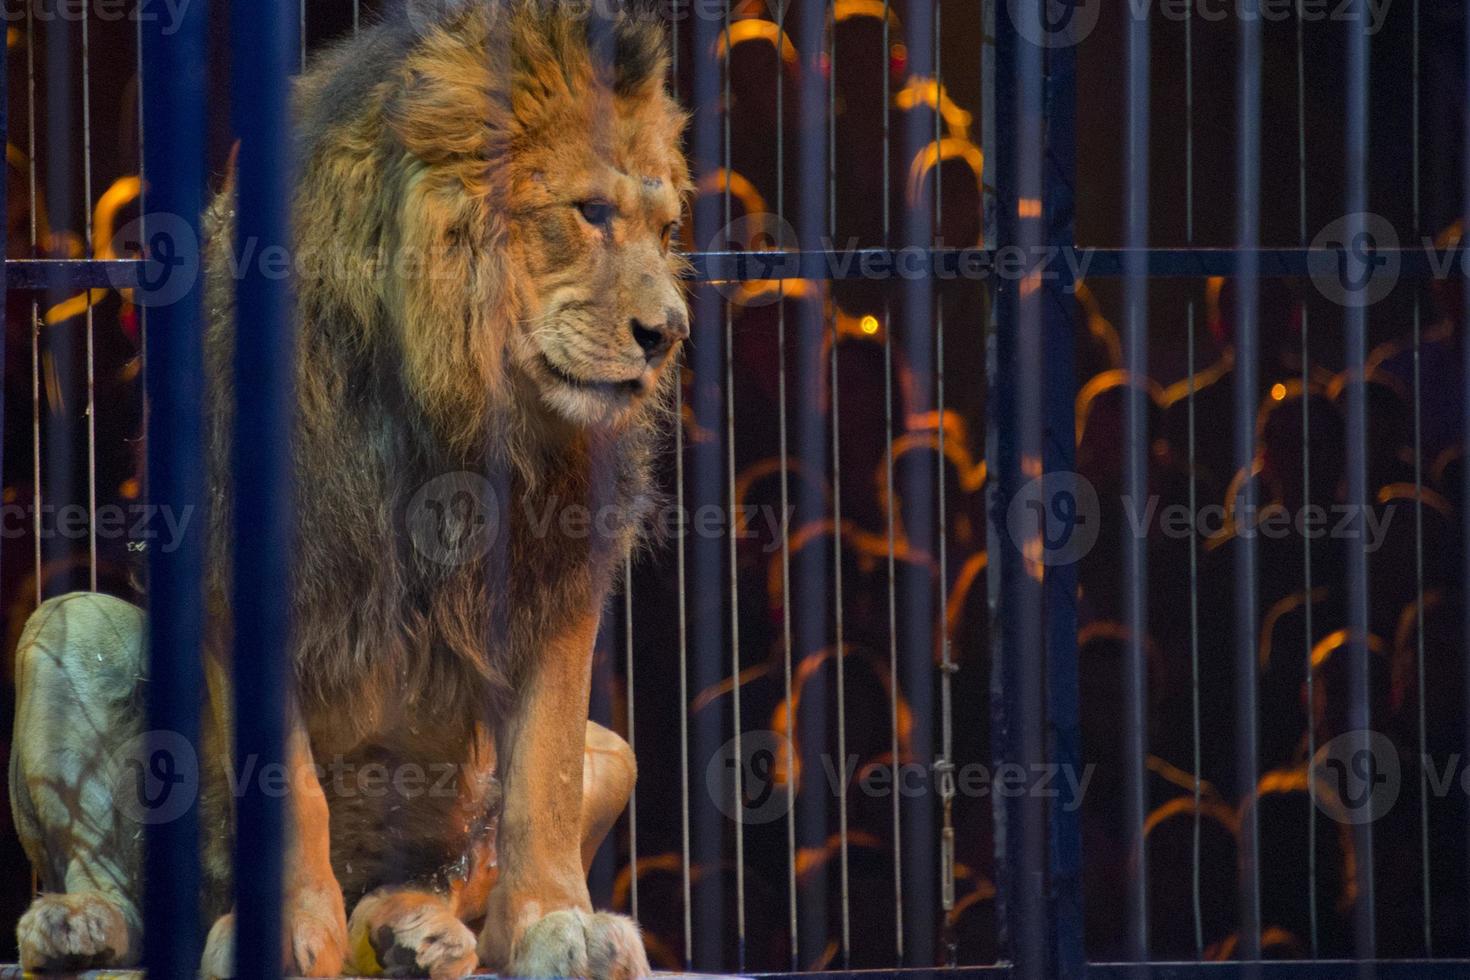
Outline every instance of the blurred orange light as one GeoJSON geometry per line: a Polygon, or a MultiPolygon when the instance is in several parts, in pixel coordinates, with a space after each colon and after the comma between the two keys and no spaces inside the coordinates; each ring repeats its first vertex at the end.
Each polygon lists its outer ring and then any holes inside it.
{"type": "Polygon", "coordinates": [[[878,333],[880,325],[878,319],[872,315],[865,315],[860,322],[860,328],[863,333],[870,336],[878,333]]]}
{"type": "Polygon", "coordinates": [[[1287,392],[1286,386],[1281,383],[1275,383],[1272,387],[1270,392],[1272,399],[1279,402],[1285,399],[1287,392]]]}

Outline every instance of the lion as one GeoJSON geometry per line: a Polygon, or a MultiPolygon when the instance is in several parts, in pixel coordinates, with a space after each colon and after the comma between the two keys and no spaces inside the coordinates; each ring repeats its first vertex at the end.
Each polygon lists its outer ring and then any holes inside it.
{"type": "MultiPolygon", "coordinates": [[[[298,274],[293,466],[297,528],[293,561],[284,970],[309,977],[352,973],[454,977],[484,967],[518,977],[634,978],[650,972],[636,923],[590,907],[585,868],[632,793],[636,766],[626,742],[588,721],[591,661],[600,616],[627,556],[645,538],[656,496],[651,468],[672,417],[673,364],[690,329],[676,237],[691,184],[680,146],[686,116],[664,87],[669,58],[663,26],[646,12],[591,19],[554,0],[461,0],[432,9],[416,3],[320,57],[294,93],[300,170],[293,203],[298,274]],[[403,771],[423,773],[418,793],[399,787],[403,771]]],[[[32,971],[132,966],[141,954],[139,827],[108,756],[143,731],[143,612],[110,596],[78,593],[45,602],[28,622],[17,656],[19,700],[11,775],[15,821],[44,888],[18,926],[21,960],[32,971]]],[[[232,975],[231,790],[229,747],[230,554],[234,195],[227,185],[206,214],[208,533],[205,726],[199,774],[207,923],[202,970],[211,977],[232,975]]]]}

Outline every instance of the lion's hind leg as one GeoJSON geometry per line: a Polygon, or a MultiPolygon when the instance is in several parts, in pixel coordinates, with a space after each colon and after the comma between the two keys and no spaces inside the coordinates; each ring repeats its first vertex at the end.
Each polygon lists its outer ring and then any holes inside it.
{"type": "Polygon", "coordinates": [[[43,889],[16,927],[21,963],[28,970],[74,970],[135,965],[141,954],[141,918],[137,907],[141,828],[115,798],[115,757],[141,730],[140,696],[143,673],[143,614],[137,607],[108,596],[80,592],[45,601],[28,621],[16,652],[17,707],[10,774],[12,807],[21,841],[39,875],[43,889]]]}
{"type": "Polygon", "coordinates": [[[449,980],[474,973],[477,964],[476,935],[458,918],[446,897],[422,890],[389,887],[376,890],[363,897],[355,907],[348,926],[350,951],[349,972],[365,976],[421,977],[426,975],[435,980],[449,980]]]}

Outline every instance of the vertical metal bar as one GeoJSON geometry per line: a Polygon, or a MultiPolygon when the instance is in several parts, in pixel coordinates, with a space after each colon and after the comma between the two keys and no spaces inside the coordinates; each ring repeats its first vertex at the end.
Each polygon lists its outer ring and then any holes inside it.
{"type": "MultiPolygon", "coordinates": [[[[9,124],[8,43],[7,37],[4,43],[0,43],[0,147],[8,147],[10,134],[9,124]]],[[[9,345],[3,338],[8,338],[6,310],[6,283],[0,283],[0,388],[3,388],[3,380],[6,376],[5,349],[9,345]]],[[[8,241],[9,221],[6,227],[0,230],[0,262],[4,261],[8,253],[8,241]]],[[[6,187],[0,187],[0,214],[9,214],[7,194],[9,181],[7,174],[6,187]]],[[[0,391],[0,436],[6,432],[3,391],[0,391]]],[[[4,439],[0,438],[0,474],[4,473],[4,439]]]]}
{"type": "MultiPolygon", "coordinates": [[[[794,752],[795,724],[793,713],[793,639],[791,597],[790,529],[783,527],[780,552],[781,562],[784,718],[788,739],[785,749],[789,792],[795,792],[796,761],[794,752]]],[[[787,398],[785,280],[777,282],[777,404],[780,469],[780,498],[782,515],[790,514],[788,413],[787,398]]],[[[783,52],[788,42],[783,19],[779,19],[776,45],[777,63],[775,102],[776,130],[776,216],[778,223],[785,221],[785,96],[783,52]]],[[[800,970],[800,928],[797,885],[797,814],[794,804],[786,811],[787,849],[787,892],[790,965],[793,971],[800,970]]]]}
{"type": "MultiPolygon", "coordinates": [[[[43,599],[43,559],[40,517],[42,506],[42,461],[40,378],[40,338],[41,324],[39,299],[34,293],[30,305],[29,331],[31,359],[31,431],[33,460],[32,471],[32,518],[35,601],[38,606],[43,599]]],[[[39,228],[40,201],[38,192],[35,38],[35,4],[26,4],[26,15],[28,147],[27,151],[30,257],[40,257],[39,228]]]]}
{"type": "MultiPolygon", "coordinates": [[[[913,763],[927,771],[933,763],[935,706],[934,664],[936,608],[934,581],[927,569],[906,573],[900,587],[900,683],[914,726],[909,748],[913,763]]],[[[932,793],[907,795],[902,801],[904,815],[901,842],[904,854],[905,965],[927,967],[935,963],[938,854],[935,839],[935,801],[932,793]]],[[[900,283],[900,345],[910,383],[906,411],[917,417],[934,410],[935,343],[934,322],[934,279],[927,275],[904,275],[900,283]]],[[[910,464],[899,473],[896,501],[902,501],[905,542],[918,553],[935,554],[935,470],[910,464]]],[[[934,77],[934,0],[910,0],[905,21],[909,76],[920,80],[934,77]]],[[[920,103],[903,117],[901,159],[908,168],[928,150],[933,133],[920,103]]],[[[926,249],[934,243],[934,216],[931,208],[916,200],[905,211],[901,245],[926,249]]],[[[909,418],[899,419],[899,432],[908,431],[909,418]]],[[[935,166],[932,179],[939,181],[940,168],[935,166]]]]}
{"type": "MultiPolygon", "coordinates": [[[[1357,16],[1347,22],[1345,147],[1347,242],[1367,241],[1369,101],[1369,41],[1366,3],[1355,4],[1357,16]]],[[[1359,541],[1348,541],[1347,566],[1350,678],[1349,731],[1357,733],[1360,749],[1367,749],[1371,724],[1371,672],[1368,642],[1369,623],[1367,545],[1360,532],[1359,541]]],[[[1354,915],[1355,951],[1359,959],[1370,960],[1376,956],[1373,825],[1365,822],[1353,827],[1357,897],[1354,915]]],[[[1347,427],[1346,470],[1347,502],[1350,507],[1368,507],[1367,454],[1366,378],[1347,387],[1346,415],[1347,427]]],[[[1349,372],[1363,372],[1367,356],[1367,306],[1350,300],[1345,311],[1345,364],[1349,372]]]]}
{"type": "MultiPolygon", "coordinates": [[[[832,444],[833,542],[832,560],[836,665],[836,696],[838,759],[845,760],[847,755],[846,691],[844,608],[842,479],[840,439],[841,411],[838,347],[838,313],[832,295],[832,283],[823,284],[831,309],[830,336],[830,367],[832,444]]],[[[836,241],[837,200],[836,195],[836,83],[837,77],[836,0],[830,0],[827,6],[828,58],[829,71],[827,95],[827,200],[828,237],[836,241]]],[[[850,862],[848,814],[848,769],[841,763],[838,804],[841,920],[841,952],[843,969],[851,968],[850,862]]]]}
{"type": "MultiPolygon", "coordinates": [[[[941,812],[939,848],[939,906],[941,945],[944,965],[957,966],[958,944],[952,916],[955,908],[955,833],[953,823],[953,803],[957,792],[953,756],[953,676],[958,669],[954,659],[947,615],[942,614],[945,605],[943,597],[940,602],[940,753],[933,767],[937,777],[941,812]]],[[[937,517],[938,579],[941,597],[948,596],[949,581],[948,542],[945,370],[945,329],[943,296],[939,296],[934,305],[934,395],[938,422],[937,517]]],[[[942,3],[933,4],[933,73],[937,90],[932,135],[937,161],[933,171],[934,188],[932,226],[937,239],[943,214],[941,141],[943,133],[942,101],[944,97],[941,39],[942,33],[942,3]]]]}
{"type": "MultiPolygon", "coordinates": [[[[624,643],[626,663],[627,711],[627,739],[630,751],[636,756],[636,710],[635,658],[632,575],[633,571],[633,560],[631,554],[624,561],[624,593],[623,597],[624,643]]],[[[630,879],[630,915],[638,921],[639,873],[637,829],[637,783],[629,797],[628,810],[629,817],[630,879]]]]}
{"type": "MultiPolygon", "coordinates": [[[[1193,532],[1189,536],[1189,615],[1191,686],[1191,715],[1193,755],[1192,786],[1193,792],[1191,890],[1196,960],[1204,959],[1203,911],[1201,883],[1202,820],[1202,769],[1199,608],[1199,535],[1193,532]]],[[[1192,246],[1195,241],[1195,174],[1193,23],[1192,7],[1186,6],[1184,26],[1185,38],[1185,154],[1185,206],[1186,244],[1192,246]]],[[[1198,516],[1196,401],[1196,298],[1192,290],[1187,306],[1186,354],[1188,382],[1186,411],[1187,415],[1188,498],[1191,527],[1196,527],[1198,516]]]]}
{"type": "MultiPolygon", "coordinates": [[[[697,330],[710,330],[706,340],[697,340],[687,351],[693,380],[688,404],[695,425],[712,438],[689,443],[683,496],[695,513],[721,507],[728,486],[725,406],[720,384],[727,362],[718,327],[723,313],[721,294],[709,284],[701,284],[695,293],[697,330]]],[[[706,972],[722,968],[726,935],[724,881],[715,871],[723,865],[726,820],[708,794],[700,793],[692,814],[691,861],[703,874],[686,885],[691,903],[686,909],[692,967],[706,972]]],[[[691,690],[701,692],[713,689],[727,677],[723,606],[726,542],[708,533],[694,533],[688,544],[689,588],[694,601],[693,629],[685,640],[693,672],[691,690]]],[[[721,21],[711,16],[694,16],[691,37],[694,112],[693,153],[698,180],[703,184],[719,173],[722,154],[721,74],[718,61],[710,56],[718,43],[721,21]]],[[[691,720],[693,727],[692,757],[695,772],[706,771],[727,740],[720,708],[711,704],[691,720]]],[[[694,217],[694,241],[709,242],[718,236],[721,215],[720,200],[713,194],[699,196],[694,217]]],[[[687,696],[682,711],[690,711],[687,696]]]]}
{"type": "MultiPolygon", "coordinates": [[[[1004,278],[998,285],[989,358],[990,471],[998,486],[990,508],[991,608],[995,619],[992,690],[993,751],[997,768],[1041,764],[1044,714],[1041,672],[1033,652],[1043,648],[1042,537],[1046,529],[1007,520],[1012,504],[1024,508],[1028,483],[1041,475],[1043,465],[1042,294],[1039,275],[1029,272],[1022,279],[1004,278]]],[[[1040,0],[995,4],[994,135],[1015,141],[996,154],[995,248],[1019,247],[1031,265],[1043,246],[1044,83],[1042,47],[1023,36],[1017,22],[1021,17],[1038,26],[1044,24],[1040,0]]],[[[1036,794],[995,799],[998,906],[1002,948],[1014,963],[1018,977],[1039,978],[1049,975],[1044,898],[1046,811],[1036,794]]]]}
{"type": "MultiPolygon", "coordinates": [[[[61,254],[55,250],[74,232],[77,206],[75,190],[74,159],[77,154],[75,106],[76,91],[70,17],[63,16],[60,0],[42,0],[45,46],[44,84],[46,96],[45,149],[45,205],[49,218],[53,258],[61,254]]],[[[49,383],[41,387],[46,396],[41,402],[47,483],[45,489],[55,510],[75,504],[78,473],[73,415],[77,370],[72,322],[62,321],[41,326],[45,348],[40,359],[49,383]]],[[[41,546],[50,575],[45,592],[53,595],[71,588],[74,543],[65,536],[46,533],[41,546]]],[[[45,292],[43,310],[51,311],[70,298],[66,289],[52,287],[45,292]]],[[[39,529],[42,517],[39,511],[36,518],[39,529]]]]}
{"type": "MultiPolygon", "coordinates": [[[[1124,271],[1125,316],[1124,329],[1125,361],[1130,380],[1125,408],[1124,494],[1137,507],[1147,498],[1150,449],[1146,379],[1148,375],[1148,282],[1143,251],[1149,243],[1150,157],[1150,21],[1146,13],[1127,16],[1127,128],[1125,214],[1125,237],[1130,254],[1124,271]]],[[[1147,810],[1146,798],[1147,708],[1148,562],[1146,535],[1135,532],[1126,533],[1124,545],[1127,643],[1124,671],[1124,742],[1125,790],[1124,813],[1129,855],[1137,857],[1129,879],[1127,897],[1126,954],[1133,962],[1146,962],[1149,957],[1147,849],[1143,831],[1147,810]]]]}
{"type": "MultiPolygon", "coordinates": [[[[735,435],[733,305],[727,300],[722,304],[724,316],[724,373],[726,424],[726,495],[731,531],[728,541],[730,637],[731,641],[732,727],[734,757],[742,763],[734,766],[734,798],[737,809],[743,805],[744,791],[742,698],[738,541],[733,529],[738,513],[735,435]]],[[[732,171],[731,98],[730,64],[733,59],[727,55],[722,64],[723,191],[722,196],[724,226],[728,228],[732,220],[732,198],[730,179],[732,171]]],[[[737,820],[735,828],[735,874],[737,969],[746,969],[747,934],[745,890],[745,838],[743,821],[737,820]]],[[[725,38],[731,38],[731,3],[724,4],[723,30],[725,38]]]]}
{"type": "MultiPolygon", "coordinates": [[[[1427,730],[1424,599],[1423,462],[1421,349],[1422,343],[1422,284],[1415,285],[1413,316],[1413,437],[1415,500],[1415,591],[1417,715],[1419,749],[1423,760],[1428,758],[1427,730]]],[[[1420,110],[1421,106],[1420,47],[1420,2],[1414,0],[1412,8],[1412,93],[1411,130],[1412,176],[1411,181],[1413,230],[1416,239],[1422,235],[1420,156],[1420,110]]],[[[1433,958],[1434,949],[1429,810],[1428,765],[1419,765],[1420,835],[1424,948],[1426,957],[1433,958]]]]}
{"type": "MultiPolygon", "coordinates": [[[[826,172],[828,165],[828,85],[825,70],[826,3],[810,0],[793,8],[795,35],[800,47],[797,82],[796,205],[794,223],[798,240],[805,249],[820,249],[828,228],[826,172]]],[[[825,486],[830,448],[826,417],[814,402],[824,370],[824,310],[821,303],[804,300],[796,307],[794,321],[794,359],[798,410],[789,414],[795,458],[804,474],[790,503],[793,525],[800,529],[827,518],[825,486]]],[[[832,592],[825,537],[810,538],[792,560],[803,599],[799,607],[790,609],[793,644],[787,662],[812,655],[830,647],[828,602],[841,602],[832,592]]],[[[814,776],[823,769],[830,697],[825,673],[815,671],[803,681],[792,736],[801,753],[796,770],[814,776]]],[[[810,968],[822,960],[828,940],[828,873],[826,861],[807,868],[798,910],[798,968],[810,968]]],[[[830,797],[823,791],[798,792],[793,807],[800,849],[826,847],[830,797]]]]}
{"type": "MultiPolygon", "coordinates": [[[[92,291],[89,287],[85,292],[86,300],[85,325],[86,363],[85,367],[86,389],[85,415],[86,419],[88,510],[89,588],[95,592],[98,588],[96,427],[95,374],[95,322],[92,291]]],[[[91,107],[90,36],[90,10],[83,6],[81,21],[81,62],[83,137],[83,202],[84,254],[95,258],[95,244],[93,240],[93,163],[91,107]]]]}
{"type": "MultiPolygon", "coordinates": [[[[1234,391],[1234,469],[1248,473],[1254,454],[1255,415],[1258,399],[1258,261],[1253,251],[1259,243],[1261,50],[1260,17],[1240,17],[1238,59],[1237,245],[1242,251],[1239,264],[1234,391]]],[[[1238,536],[1235,553],[1236,786],[1238,800],[1250,799],[1256,791],[1258,760],[1256,663],[1258,583],[1255,535],[1238,536]]],[[[1261,923],[1258,820],[1256,807],[1244,807],[1240,831],[1240,957],[1251,962],[1260,958],[1261,923]]],[[[1255,480],[1245,479],[1236,505],[1238,514],[1254,515],[1257,492],[1255,480]]]]}
{"type": "MultiPolygon", "coordinates": [[[[1047,739],[1053,765],[1063,772],[1083,772],[1080,726],[1080,692],[1078,659],[1077,566],[1073,561],[1046,564],[1043,583],[1046,618],[1046,655],[1047,739]]],[[[1048,50],[1045,86],[1046,169],[1043,194],[1047,254],[1063,254],[1075,247],[1076,125],[1077,43],[1066,43],[1048,50]]],[[[1060,980],[1080,980],[1086,972],[1082,901],[1081,800],[1065,778],[1050,811],[1048,917],[1051,930],[1047,972],[1060,980]]],[[[1043,473],[1064,479],[1076,471],[1075,406],[1078,382],[1075,364],[1075,285],[1053,276],[1043,283],[1045,301],[1043,379],[1045,405],[1043,473]]]]}
{"type": "MultiPolygon", "coordinates": [[[[886,491],[888,532],[888,695],[889,755],[896,766],[901,757],[898,736],[898,567],[895,552],[897,545],[894,508],[894,329],[891,294],[883,290],[883,487],[886,491]]],[[[892,39],[891,32],[892,0],[883,0],[883,103],[881,109],[883,128],[883,248],[892,245],[892,110],[894,106],[891,76],[892,39]]],[[[892,812],[894,816],[894,966],[904,962],[904,880],[903,819],[898,808],[898,793],[892,793],[892,812]]]]}
{"type": "MultiPolygon", "coordinates": [[[[900,762],[899,710],[898,631],[895,549],[896,545],[894,460],[893,347],[890,293],[885,289],[883,314],[885,463],[889,653],[890,731],[890,753],[895,766],[900,762]]],[[[883,67],[882,98],[882,223],[883,247],[891,247],[891,178],[891,118],[893,106],[891,91],[891,0],[884,0],[881,63],[883,67]]],[[[903,866],[900,801],[896,791],[892,796],[895,945],[895,967],[903,964],[905,950],[903,866]]]]}
{"type": "MultiPolygon", "coordinates": [[[[693,941],[690,797],[688,635],[686,534],[681,531],[676,550],[676,581],[678,592],[679,696],[681,843],[681,884],[683,903],[684,962],[687,969],[692,967],[694,954],[693,941]]],[[[683,383],[684,363],[682,354],[677,366],[680,376],[675,395],[675,461],[676,507],[681,515],[687,513],[685,501],[685,456],[683,383]]]]}
{"type": "MultiPolygon", "coordinates": [[[[242,336],[235,350],[236,412],[232,462],[234,682],[237,756],[265,767],[285,761],[290,647],[289,623],[293,497],[290,445],[293,412],[294,310],[292,284],[254,263],[241,269],[236,287],[236,320],[242,336]]],[[[291,248],[290,204],[294,182],[289,93],[291,69],[300,44],[299,25],[284,2],[256,6],[236,4],[231,9],[231,113],[238,140],[236,247],[241,255],[291,248]]],[[[237,976],[274,977],[281,973],[283,851],[286,841],[285,801],[251,781],[239,789],[235,866],[251,872],[235,875],[237,976]]]]}
{"type": "MultiPolygon", "coordinates": [[[[147,242],[153,253],[171,252],[198,262],[198,220],[204,205],[205,59],[206,3],[196,3],[180,9],[179,19],[165,30],[163,20],[142,22],[144,67],[148,79],[165,79],[165,84],[139,86],[147,132],[143,213],[170,218],[153,233],[164,236],[170,226],[194,240],[147,242]]],[[[149,406],[148,489],[150,504],[186,515],[202,506],[204,490],[203,368],[201,290],[197,282],[181,300],[151,310],[145,348],[145,380],[149,406]]],[[[148,549],[149,729],[172,734],[197,745],[199,735],[203,637],[203,534],[186,535],[174,550],[148,549]]],[[[196,804],[191,803],[179,818],[145,827],[144,967],[150,978],[194,978],[199,964],[200,837],[196,804]]],[[[147,289],[139,291],[140,306],[148,303],[147,289]]]]}
{"type": "MultiPolygon", "coordinates": [[[[1298,236],[1301,247],[1308,247],[1308,235],[1305,77],[1304,0],[1297,7],[1296,68],[1298,152],[1298,236]]],[[[1307,838],[1309,939],[1311,953],[1314,958],[1320,955],[1317,884],[1317,787],[1315,778],[1308,778],[1307,838]]],[[[1303,482],[1303,502],[1311,502],[1310,405],[1310,310],[1304,302],[1301,317],[1302,448],[1303,482]]],[[[1315,702],[1312,654],[1314,635],[1312,592],[1313,588],[1312,542],[1309,536],[1303,535],[1304,628],[1303,663],[1306,704],[1312,706],[1315,702]]],[[[1315,711],[1308,709],[1307,714],[1307,758],[1310,766],[1316,755],[1315,711]]]]}

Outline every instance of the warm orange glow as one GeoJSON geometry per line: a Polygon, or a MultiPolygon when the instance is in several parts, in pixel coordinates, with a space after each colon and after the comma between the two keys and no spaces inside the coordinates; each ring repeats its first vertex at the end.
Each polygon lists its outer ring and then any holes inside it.
{"type": "Polygon", "coordinates": [[[860,328],[863,334],[871,336],[878,333],[880,326],[878,319],[874,316],[870,314],[863,317],[860,323],[860,328]]]}
{"type": "Polygon", "coordinates": [[[1280,402],[1284,400],[1287,394],[1287,390],[1285,385],[1281,383],[1277,383],[1272,386],[1270,393],[1271,397],[1274,401],[1280,402]]]}
{"type": "Polygon", "coordinates": [[[1018,203],[1018,216],[1022,218],[1039,218],[1042,214],[1042,202],[1038,199],[1021,198],[1018,203]]]}
{"type": "Polygon", "coordinates": [[[122,497],[129,500],[136,499],[139,495],[141,489],[139,480],[134,477],[129,477],[122,482],[119,488],[119,492],[122,497]]]}

